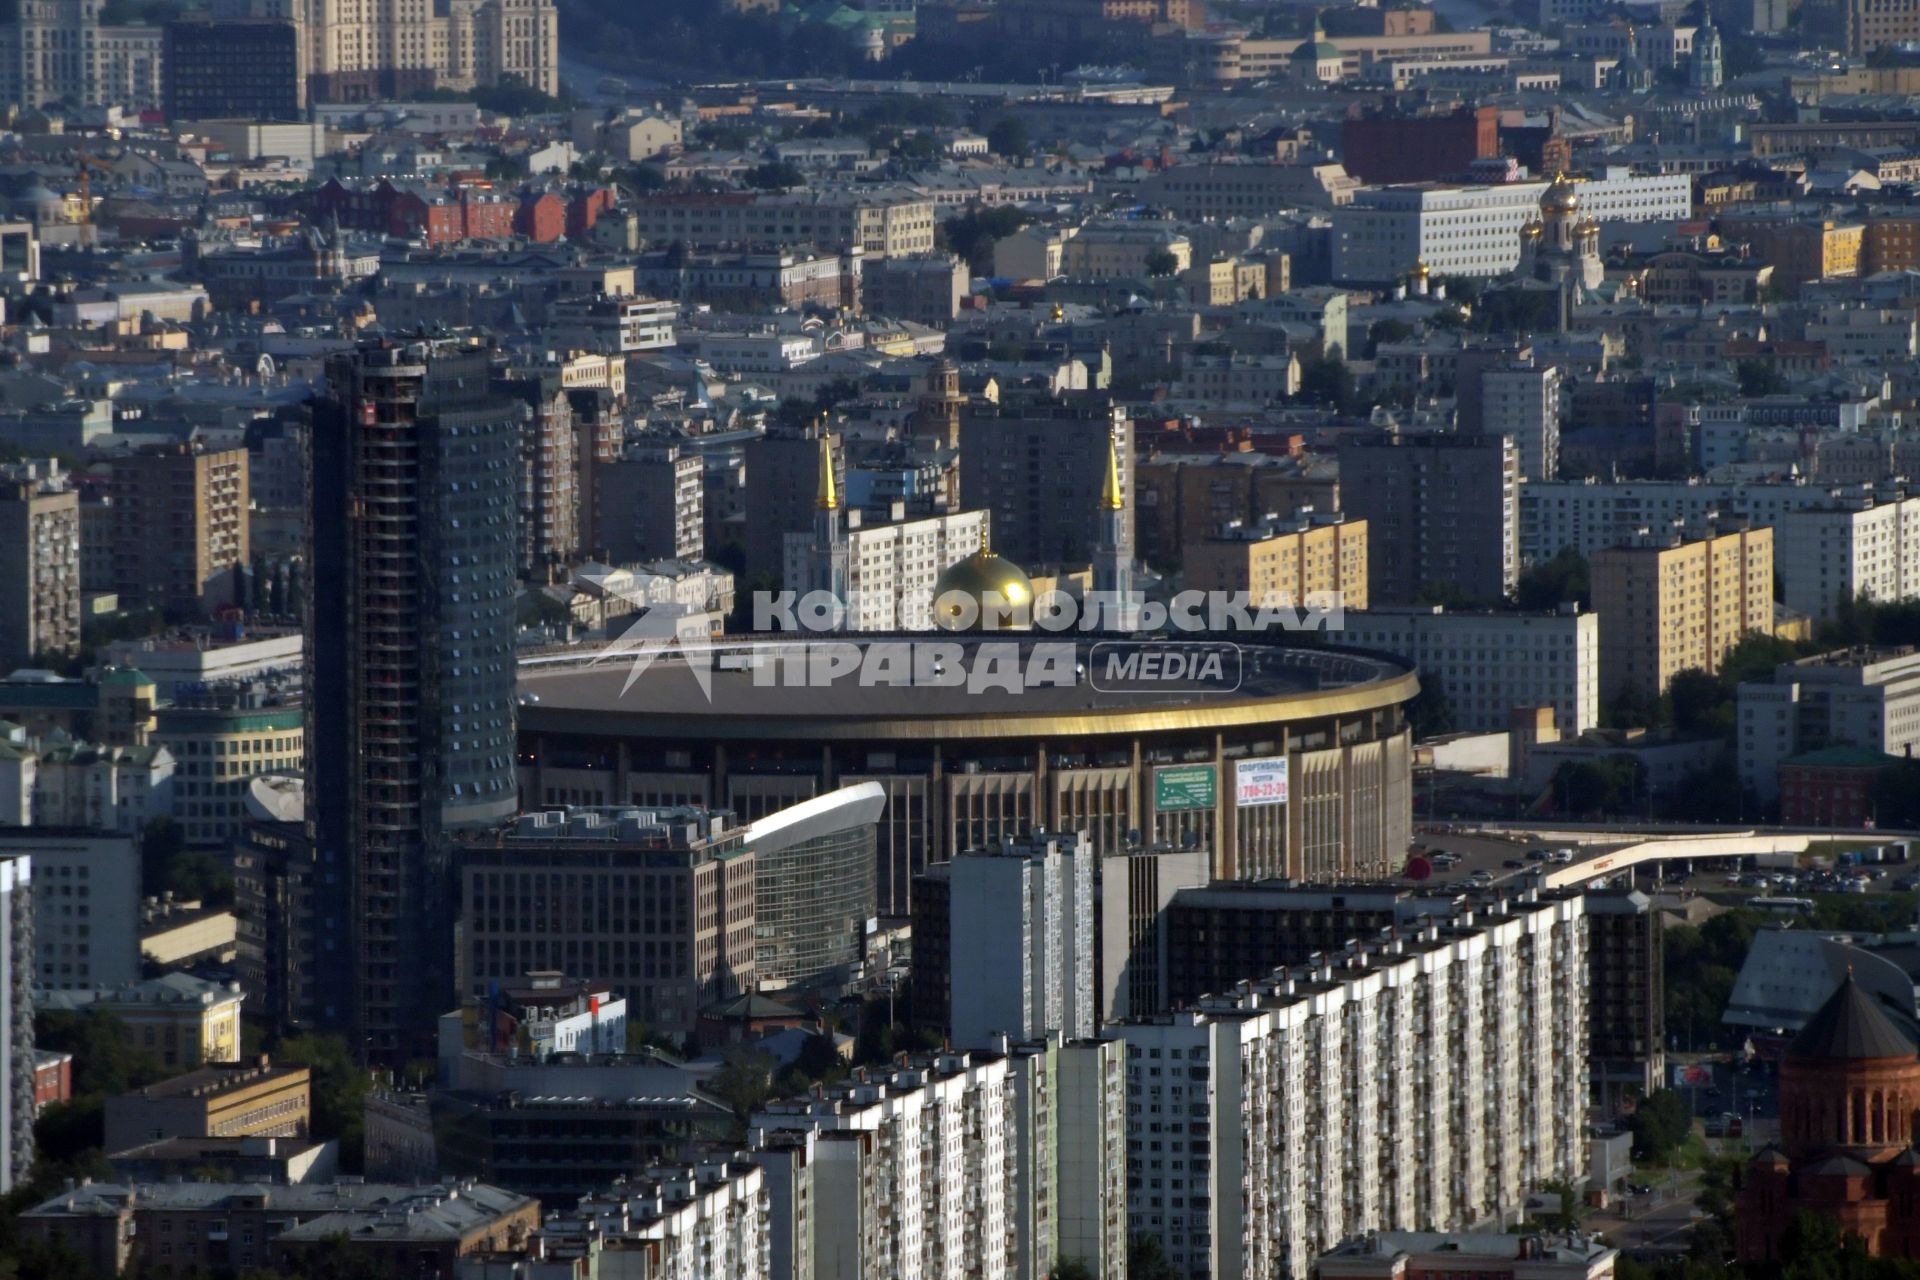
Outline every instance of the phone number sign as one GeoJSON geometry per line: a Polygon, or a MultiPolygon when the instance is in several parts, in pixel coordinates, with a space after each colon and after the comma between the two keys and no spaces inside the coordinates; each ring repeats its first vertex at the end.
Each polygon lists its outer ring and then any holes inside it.
{"type": "Polygon", "coordinates": [[[1289,772],[1288,760],[1284,757],[1271,757],[1238,760],[1235,764],[1235,806],[1242,808],[1284,804],[1288,798],[1289,772]]]}

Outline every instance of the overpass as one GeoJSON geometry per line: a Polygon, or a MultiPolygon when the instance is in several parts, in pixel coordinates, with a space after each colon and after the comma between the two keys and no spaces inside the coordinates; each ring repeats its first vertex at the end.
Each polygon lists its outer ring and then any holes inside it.
{"type": "Polygon", "coordinates": [[[1546,888],[1572,887],[1646,863],[1679,859],[1791,854],[1796,856],[1805,853],[1815,838],[1808,835],[1762,834],[1751,830],[1717,835],[1687,835],[1641,841],[1582,858],[1566,865],[1547,869],[1543,881],[1546,888]]]}

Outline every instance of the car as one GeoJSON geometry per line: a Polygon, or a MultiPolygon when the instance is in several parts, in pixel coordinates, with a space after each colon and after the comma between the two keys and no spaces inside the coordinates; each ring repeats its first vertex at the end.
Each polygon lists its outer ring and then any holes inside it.
{"type": "Polygon", "coordinates": [[[1470,881],[1477,884],[1488,884],[1492,882],[1493,876],[1490,871],[1483,869],[1473,871],[1469,878],[1470,881]]]}
{"type": "Polygon", "coordinates": [[[1651,1185],[1644,1183],[1630,1183],[1626,1184],[1626,1189],[1629,1193],[1639,1195],[1651,1194],[1653,1190],[1651,1185]]]}
{"type": "Polygon", "coordinates": [[[1528,862],[1542,862],[1547,860],[1550,856],[1550,851],[1542,848],[1538,848],[1527,851],[1526,858],[1528,862]]]}
{"type": "Polygon", "coordinates": [[[1503,866],[1508,869],[1525,869],[1527,863],[1523,860],[1519,858],[1510,858],[1503,861],[1503,866]]]}
{"type": "Polygon", "coordinates": [[[1562,848],[1554,851],[1550,856],[1550,861],[1557,865],[1565,865],[1573,862],[1574,852],[1571,848],[1562,848]]]}

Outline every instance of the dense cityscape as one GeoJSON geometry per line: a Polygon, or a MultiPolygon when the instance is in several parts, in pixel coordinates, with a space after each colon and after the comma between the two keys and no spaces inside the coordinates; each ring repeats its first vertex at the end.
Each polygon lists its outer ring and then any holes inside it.
{"type": "Polygon", "coordinates": [[[438,0],[16,0],[0,9],[0,1280],[1914,1280],[1920,1270],[1920,8],[1906,0],[438,0]]]}

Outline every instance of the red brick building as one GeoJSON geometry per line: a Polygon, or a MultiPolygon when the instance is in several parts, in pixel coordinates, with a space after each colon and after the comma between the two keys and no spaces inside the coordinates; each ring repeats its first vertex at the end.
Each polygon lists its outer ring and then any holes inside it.
{"type": "Polygon", "coordinates": [[[1462,108],[1447,114],[1407,116],[1385,114],[1349,119],[1342,126],[1343,163],[1348,173],[1368,183],[1406,183],[1439,180],[1467,172],[1474,160],[1499,156],[1499,109],[1483,107],[1476,109],[1462,108]]]}
{"type": "Polygon", "coordinates": [[[513,236],[517,201],[489,190],[471,187],[447,188],[411,184],[400,187],[384,179],[364,187],[348,187],[335,178],[318,188],[310,198],[314,221],[323,224],[336,216],[342,227],[388,236],[423,239],[434,246],[468,239],[492,239],[513,236]]]}
{"type": "Polygon", "coordinates": [[[1779,791],[1783,824],[1857,828],[1869,826],[1874,816],[1875,791],[1884,769],[1900,761],[1897,757],[1858,747],[1836,746],[1790,758],[1779,765],[1779,791]]]}
{"type": "Polygon", "coordinates": [[[1737,1258],[1747,1263],[1775,1262],[1782,1238],[1797,1213],[1806,1211],[1836,1220],[1843,1232],[1859,1236],[1873,1255],[1920,1258],[1920,1150],[1914,1149],[1916,1111],[1920,1109],[1920,1062],[1914,1044],[1850,975],[1793,1040],[1780,1066],[1780,1139],[1754,1156],[1736,1210],[1737,1258]]]}
{"type": "Polygon", "coordinates": [[[598,187],[577,193],[569,204],[567,214],[567,233],[569,237],[584,238],[593,228],[601,215],[612,210],[616,202],[614,193],[610,188],[598,187]]]}
{"type": "Polygon", "coordinates": [[[515,233],[537,243],[549,243],[557,241],[567,234],[568,210],[567,204],[559,194],[549,190],[532,192],[523,195],[515,216],[515,233]]]}
{"type": "Polygon", "coordinates": [[[34,1071],[34,1098],[36,1113],[52,1103],[68,1101],[72,1095],[72,1057],[71,1053],[39,1050],[35,1052],[34,1071]]]}

